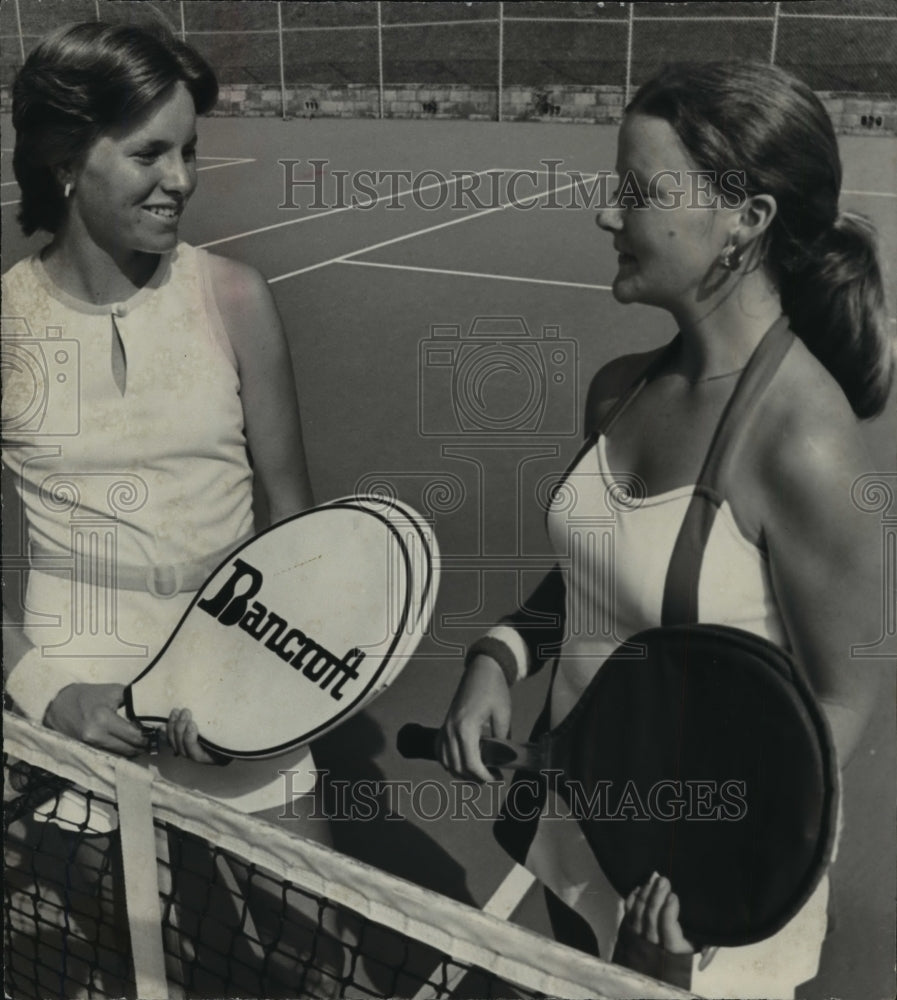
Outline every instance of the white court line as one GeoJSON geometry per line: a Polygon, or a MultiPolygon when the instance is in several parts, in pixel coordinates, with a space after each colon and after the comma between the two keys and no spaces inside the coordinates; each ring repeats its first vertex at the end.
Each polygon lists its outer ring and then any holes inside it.
{"type": "Polygon", "coordinates": [[[445,269],[372,261],[350,260],[341,260],[336,263],[347,265],[373,267],[475,278],[501,280],[507,281],[589,289],[591,290],[612,291],[611,286],[527,277],[481,272],[472,272],[459,270],[445,269]]]}
{"type": "MultiPolygon", "coordinates": [[[[521,902],[535,880],[535,876],[522,866],[515,864],[483,908],[483,912],[501,919],[507,920],[521,902]]],[[[445,979],[445,995],[450,996],[469,970],[457,966],[445,979]]],[[[421,1000],[432,995],[433,985],[426,982],[414,996],[413,1000],[421,1000]]]]}
{"type": "MultiPolygon", "coordinates": [[[[443,181],[421,186],[416,189],[412,187],[406,190],[382,195],[373,200],[364,201],[363,205],[350,204],[273,224],[198,245],[198,248],[204,248],[289,226],[310,221],[362,207],[367,209],[389,198],[400,198],[415,191],[419,193],[443,186],[443,181]]],[[[461,176],[480,176],[489,172],[487,169],[470,174],[465,174],[461,176]]],[[[446,183],[450,183],[462,178],[453,176],[446,183]]]]}
{"type": "Polygon", "coordinates": [[[482,211],[473,212],[458,219],[454,219],[358,249],[342,255],[280,275],[268,279],[268,283],[272,284],[336,263],[341,263],[359,255],[436,231],[476,219],[480,219],[493,213],[518,205],[524,201],[538,201],[555,193],[568,189],[574,185],[570,183],[538,194],[533,194],[521,199],[516,199],[482,211]]]}
{"type": "Polygon", "coordinates": [[[13,180],[9,181],[0,183],[0,187],[2,187],[14,185],[18,183],[17,181],[13,180]]]}
{"type": "MultiPolygon", "coordinates": [[[[255,162],[255,158],[243,158],[239,159],[228,159],[228,161],[197,167],[197,171],[209,170],[224,167],[228,167],[255,162]]],[[[199,159],[225,159],[217,157],[203,157],[199,159]]]]}
{"type": "MultiPolygon", "coordinates": [[[[247,163],[256,162],[254,158],[236,158],[214,157],[198,157],[198,159],[228,160],[223,162],[197,167],[197,172],[207,170],[246,164],[247,163]]],[[[0,207],[5,207],[21,203],[19,199],[0,202],[0,207]]],[[[1,186],[6,186],[16,184],[16,180],[15,181],[2,182],[1,186]]]]}
{"type": "Polygon", "coordinates": [[[897,198],[897,193],[893,192],[868,191],[864,190],[857,190],[843,189],[840,194],[845,195],[890,198],[897,198]]]}

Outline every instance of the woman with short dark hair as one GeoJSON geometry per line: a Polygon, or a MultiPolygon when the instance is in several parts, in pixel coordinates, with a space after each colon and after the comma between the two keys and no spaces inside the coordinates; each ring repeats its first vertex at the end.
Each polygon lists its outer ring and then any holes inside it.
{"type": "MultiPolygon", "coordinates": [[[[8,641],[5,659],[7,693],[21,712],[67,735],[117,754],[136,756],[147,750],[147,734],[121,714],[124,689],[156,656],[212,570],[255,530],[312,506],[291,357],[272,295],[257,270],[179,241],[179,223],[196,186],[197,116],[212,109],[217,95],[216,75],[198,53],[165,31],[96,22],[62,28],[41,41],[28,56],[13,86],[14,166],[22,190],[21,225],[26,234],[47,230],[50,242],[3,275],[4,362],[3,401],[4,462],[15,477],[26,516],[31,561],[18,656],[8,641]],[[254,485],[259,487],[266,511],[254,516],[254,485]]],[[[305,746],[263,770],[252,808],[272,817],[283,812],[285,785],[278,768],[290,770],[294,795],[306,795],[314,787],[314,758],[305,746]]],[[[171,750],[198,765],[212,765],[186,705],[172,712],[166,728],[171,750]]],[[[267,916],[283,920],[285,904],[253,884],[248,897],[262,929],[267,916]]],[[[93,803],[90,816],[94,833],[110,832],[115,815],[93,803]]],[[[77,809],[73,790],[64,793],[52,816],[65,825],[67,808],[77,809]]],[[[329,841],[327,819],[302,825],[303,833],[329,841]]],[[[298,990],[303,971],[293,956],[288,985],[298,990]]],[[[266,955],[257,975],[273,975],[279,959],[266,955]]],[[[164,753],[153,760],[165,774],[164,753]]]]}
{"type": "Polygon", "coordinates": [[[89,22],[56,30],[36,47],[15,79],[13,90],[13,123],[16,133],[13,168],[21,190],[20,224],[26,236],[40,230],[55,234],[67,213],[65,187],[59,183],[59,168],[79,160],[105,131],[119,128],[138,117],[177,82],[182,82],[192,97],[196,115],[207,114],[217,102],[218,86],[214,71],[195,50],[162,30],[89,22]]]}
{"type": "MultiPolygon", "coordinates": [[[[54,421],[38,425],[27,409],[34,392],[33,373],[15,362],[15,341],[7,337],[8,366],[4,383],[4,461],[15,474],[23,500],[34,562],[29,579],[25,635],[34,646],[10,672],[7,689],[22,710],[59,730],[115,752],[135,754],[145,747],[142,730],[117,714],[122,688],[154,655],[211,569],[253,530],[252,479],[260,480],[273,522],[312,504],[289,352],[273,300],[262,275],[242,264],[191,247],[177,239],[181,217],[196,186],[196,116],[213,108],[217,93],[215,74],[199,54],[166,32],[95,22],[60,29],[46,38],[30,53],[13,86],[14,165],[22,191],[21,224],[27,235],[41,228],[51,233],[50,243],[3,275],[3,308],[6,322],[19,318],[36,338],[53,327],[78,344],[77,396],[67,397],[74,381],[43,386],[57,422],[78,420],[77,434],[58,434],[54,421]],[[72,506],[43,502],[48,483],[75,481],[77,516],[106,514],[110,476],[129,477],[134,496],[116,515],[116,553],[104,553],[92,570],[115,589],[116,629],[123,643],[148,647],[148,658],[129,649],[114,657],[43,656],[40,648],[53,645],[41,616],[62,611],[59,637],[72,633],[74,610],[66,573],[45,568],[71,556],[72,506]]],[[[207,760],[186,708],[168,723],[174,748],[198,760],[207,760]]]]}

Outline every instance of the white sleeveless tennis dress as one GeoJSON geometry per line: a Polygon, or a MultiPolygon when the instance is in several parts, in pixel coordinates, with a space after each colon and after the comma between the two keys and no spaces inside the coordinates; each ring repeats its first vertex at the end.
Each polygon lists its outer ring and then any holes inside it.
{"type": "MultiPolygon", "coordinates": [[[[565,719],[606,660],[622,642],[645,629],[682,622],[718,624],[750,631],[788,650],[787,634],[775,600],[766,555],[741,532],[726,496],[734,435],[747,429],[749,417],[794,339],[783,316],[768,332],[721,417],[698,483],[650,496],[636,476],[617,474],[608,459],[608,437],[618,416],[678,347],[674,339],[601,419],[553,493],[546,526],[559,563],[524,606],[488,634],[498,661],[511,682],[525,676],[559,649],[549,697],[533,736],[547,732],[565,719]],[[564,629],[538,623],[560,618],[564,629]]],[[[562,931],[588,950],[591,935],[604,959],[611,957],[624,907],[563,801],[546,782],[506,806],[494,833],[513,858],[531,869],[563,904],[581,919],[562,931]]],[[[827,922],[828,881],[827,876],[793,919],[780,932],[756,944],[720,949],[708,967],[700,972],[698,955],[693,961],[691,989],[708,997],[792,997],[796,986],[816,975],[827,922]]]]}
{"type": "MultiPolygon", "coordinates": [[[[553,728],[566,716],[603,662],[625,638],[660,623],[666,570],[694,487],[686,486],[653,496],[641,496],[630,480],[617,478],[607,464],[607,440],[602,434],[592,447],[586,449],[561,486],[548,513],[548,529],[554,548],[566,570],[568,636],[561,654],[550,697],[550,721],[553,728]]],[[[827,877],[797,916],[777,935],[751,946],[721,949],[702,973],[693,962],[692,989],[698,994],[713,997],[791,997],[797,985],[815,976],[826,926],[827,877]]],[[[722,504],[704,552],[698,591],[698,620],[736,626],[765,637],[787,649],[787,637],[774,599],[765,555],[741,533],[728,503],[722,504]]],[[[611,956],[624,905],[602,872],[577,823],[542,818],[527,856],[527,867],[592,926],[602,956],[611,956]]],[[[566,813],[564,803],[558,798],[547,806],[566,813]]]]}
{"type": "MultiPolygon", "coordinates": [[[[74,682],[128,684],[152,661],[210,571],[239,543],[252,534],[252,474],[247,457],[237,363],[210,284],[207,253],[183,243],[162,257],[151,281],[125,302],[96,306],[78,300],[54,286],[37,255],[18,263],[3,278],[4,377],[3,382],[3,460],[14,476],[26,513],[30,567],[24,618],[26,636],[35,646],[11,672],[6,690],[26,715],[41,720],[49,703],[64,686],[74,682]],[[116,379],[113,360],[115,338],[120,343],[123,370],[116,379]]],[[[307,791],[314,779],[310,776],[293,790],[307,791]]]]}

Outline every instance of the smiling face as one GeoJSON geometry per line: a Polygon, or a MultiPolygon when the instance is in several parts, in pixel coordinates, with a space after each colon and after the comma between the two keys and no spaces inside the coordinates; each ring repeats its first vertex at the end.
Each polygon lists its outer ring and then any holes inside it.
{"type": "Polygon", "coordinates": [[[613,235],[619,268],[613,282],[613,296],[622,303],[639,302],[665,308],[679,316],[702,297],[702,288],[730,234],[736,209],[724,207],[710,195],[706,181],[698,182],[695,167],[670,124],[663,119],[632,113],[625,118],[619,136],[616,170],[621,180],[615,204],[598,212],[597,225],[613,235]]]}
{"type": "Polygon", "coordinates": [[[70,209],[69,228],[85,235],[91,242],[120,263],[141,253],[159,254],[175,248],[181,214],[196,185],[196,114],[193,99],[185,84],[179,81],[134,122],[103,134],[89,149],[79,169],[74,173],[70,209]]]}

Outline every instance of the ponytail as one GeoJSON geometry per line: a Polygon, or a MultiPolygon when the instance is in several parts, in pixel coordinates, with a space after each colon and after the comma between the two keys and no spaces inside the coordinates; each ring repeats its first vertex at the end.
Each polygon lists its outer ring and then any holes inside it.
{"type": "Polygon", "coordinates": [[[883,285],[877,253],[875,229],[869,220],[855,213],[841,213],[831,228],[811,245],[801,262],[783,266],[778,277],[784,312],[788,315],[793,330],[838,382],[857,416],[865,419],[881,414],[888,398],[894,371],[894,350],[887,326],[883,285]]]}

